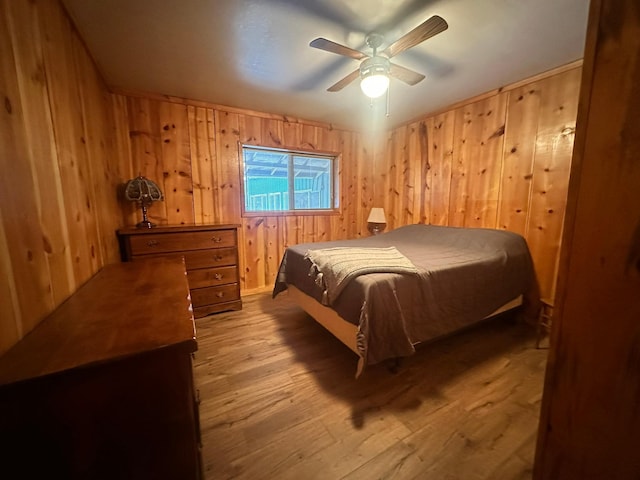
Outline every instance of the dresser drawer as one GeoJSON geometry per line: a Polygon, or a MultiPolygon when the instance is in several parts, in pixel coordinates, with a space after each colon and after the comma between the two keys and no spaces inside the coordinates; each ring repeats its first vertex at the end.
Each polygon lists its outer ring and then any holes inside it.
{"type": "Polygon", "coordinates": [[[186,268],[188,271],[210,267],[229,266],[237,266],[237,252],[236,248],[222,248],[220,249],[194,250],[182,252],[157,253],[146,255],[136,255],[131,257],[131,261],[151,259],[152,258],[184,258],[186,268]]]}
{"type": "Polygon", "coordinates": [[[201,269],[188,271],[188,282],[191,289],[195,289],[205,287],[215,286],[233,283],[234,284],[238,282],[237,268],[234,266],[227,266],[229,267],[224,267],[201,269]]]}
{"type": "Polygon", "coordinates": [[[165,258],[170,257],[183,258],[187,272],[194,317],[199,318],[215,313],[231,310],[242,310],[242,301],[240,295],[240,276],[238,262],[237,230],[240,225],[192,225],[161,226],[146,230],[129,227],[118,230],[118,234],[122,257],[126,261],[134,261],[165,258]]]}
{"type": "Polygon", "coordinates": [[[191,290],[191,300],[194,308],[212,304],[216,304],[235,301],[240,299],[238,284],[230,284],[214,287],[198,288],[191,290]]]}
{"type": "Polygon", "coordinates": [[[237,265],[237,250],[234,246],[233,247],[225,248],[206,250],[185,252],[184,256],[185,258],[186,268],[189,270],[210,267],[237,265]]]}
{"type": "Polygon", "coordinates": [[[196,250],[236,246],[236,230],[220,230],[218,231],[208,231],[192,232],[187,235],[180,233],[166,233],[131,235],[129,238],[130,249],[132,255],[141,255],[170,252],[189,250],[196,250]]]}

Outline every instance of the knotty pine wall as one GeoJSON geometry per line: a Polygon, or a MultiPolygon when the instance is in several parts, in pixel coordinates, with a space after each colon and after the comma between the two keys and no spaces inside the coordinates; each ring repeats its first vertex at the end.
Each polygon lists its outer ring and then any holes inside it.
{"type": "Polygon", "coordinates": [[[524,233],[532,249],[545,295],[552,296],[573,136],[579,77],[577,68],[546,78],[541,77],[409,124],[375,138],[323,124],[161,96],[110,94],[59,0],[0,0],[0,86],[3,98],[1,113],[0,249],[0,353],[10,347],[105,264],[120,261],[114,230],[139,219],[136,207],[118,201],[116,191],[121,184],[141,172],[160,183],[167,199],[150,207],[151,219],[161,224],[198,223],[240,223],[242,286],[243,294],[271,288],[284,247],[297,243],[366,236],[366,218],[372,206],[385,206],[391,228],[413,222],[505,228],[524,233]],[[340,152],[340,215],[241,217],[239,143],[340,152]]]}
{"type": "MultiPolygon", "coordinates": [[[[286,118],[281,116],[228,108],[194,101],[171,98],[156,98],[114,94],[113,102],[118,120],[118,143],[122,158],[128,158],[131,164],[130,175],[142,174],[157,182],[165,194],[165,201],[153,203],[149,210],[149,218],[157,224],[204,223],[224,223],[239,224],[241,285],[243,294],[272,288],[281,257],[287,246],[299,243],[352,238],[367,235],[366,220],[372,204],[372,153],[366,149],[368,141],[359,133],[333,128],[329,125],[286,118]],[[339,152],[340,197],[341,211],[340,215],[315,215],[242,217],[240,144],[248,144],[325,152],[339,152]]],[[[129,208],[128,224],[138,222],[139,212],[129,208]]]]}
{"type": "Polygon", "coordinates": [[[389,132],[382,146],[376,149],[375,160],[376,177],[374,203],[385,208],[389,229],[413,223],[505,229],[519,233],[525,237],[531,250],[540,285],[542,297],[553,300],[575,130],[581,70],[578,62],[550,76],[543,75],[483,96],[479,99],[466,102],[438,114],[426,116],[389,132]]]}
{"type": "Polygon", "coordinates": [[[114,231],[123,222],[114,191],[121,178],[112,140],[115,124],[111,108],[111,98],[75,29],[57,0],[0,0],[0,91],[2,103],[0,110],[0,190],[0,354],[15,343],[105,264],[118,261],[118,248],[114,231]]]}
{"type": "MultiPolygon", "coordinates": [[[[542,297],[553,299],[576,117],[581,70],[578,63],[552,75],[544,75],[403,126],[377,139],[325,125],[173,98],[113,95],[121,130],[118,143],[124,147],[121,156],[130,158],[132,176],[139,172],[157,181],[167,196],[165,202],[154,204],[149,211],[153,221],[162,224],[191,223],[240,223],[240,263],[243,294],[271,288],[283,250],[290,244],[366,236],[366,218],[371,206],[384,206],[390,228],[412,223],[508,229],[524,235],[531,249],[540,282],[542,297]],[[342,153],[340,161],[342,214],[338,216],[271,216],[242,218],[241,213],[240,143],[342,153]]],[[[132,209],[127,222],[136,223],[138,213],[132,209]]]]}

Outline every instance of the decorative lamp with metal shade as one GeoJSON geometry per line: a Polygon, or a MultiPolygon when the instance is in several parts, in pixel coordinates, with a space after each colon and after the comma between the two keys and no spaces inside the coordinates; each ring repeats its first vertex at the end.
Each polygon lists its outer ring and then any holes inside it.
{"type": "Polygon", "coordinates": [[[124,196],[126,200],[137,202],[141,205],[143,220],[136,225],[137,228],[153,228],[155,225],[147,219],[147,209],[154,201],[163,200],[163,195],[157,184],[141,175],[128,181],[124,189],[124,196]]]}
{"type": "Polygon", "coordinates": [[[371,209],[369,216],[367,220],[368,224],[368,229],[372,235],[376,235],[383,232],[386,227],[386,220],[385,213],[383,208],[375,207],[371,209]]]}

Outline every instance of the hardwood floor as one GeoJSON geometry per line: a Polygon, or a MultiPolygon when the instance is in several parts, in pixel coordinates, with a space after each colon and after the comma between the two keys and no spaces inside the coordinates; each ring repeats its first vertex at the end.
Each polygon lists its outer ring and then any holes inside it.
{"type": "Polygon", "coordinates": [[[512,321],[511,316],[504,316],[457,335],[420,347],[415,355],[404,359],[399,373],[391,374],[384,365],[369,367],[358,380],[354,379],[357,357],[289,300],[285,293],[273,300],[268,293],[244,297],[244,309],[197,320],[199,350],[195,362],[196,385],[200,393],[200,411],[205,479],[465,479],[530,479],[546,355],[546,351],[535,349],[535,331],[529,326],[512,321]]]}

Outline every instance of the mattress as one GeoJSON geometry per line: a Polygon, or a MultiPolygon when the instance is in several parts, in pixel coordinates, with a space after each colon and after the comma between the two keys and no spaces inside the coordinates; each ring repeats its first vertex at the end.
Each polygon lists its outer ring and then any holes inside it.
{"type": "Polygon", "coordinates": [[[273,290],[274,297],[292,285],[322,303],[327,293],[313,276],[314,266],[308,255],[309,251],[334,248],[381,249],[393,247],[411,262],[417,273],[370,273],[354,276],[341,290],[330,306],[340,317],[356,326],[358,351],[365,364],[374,364],[386,359],[414,354],[416,344],[459,330],[480,321],[503,305],[521,295],[530,309],[538,302],[537,284],[529,250],[523,237],[512,232],[490,229],[448,227],[428,225],[408,225],[383,234],[361,239],[301,244],[288,247],[283,256],[273,290]]]}

